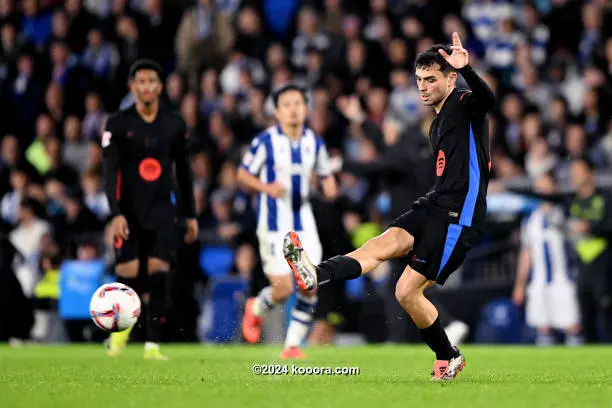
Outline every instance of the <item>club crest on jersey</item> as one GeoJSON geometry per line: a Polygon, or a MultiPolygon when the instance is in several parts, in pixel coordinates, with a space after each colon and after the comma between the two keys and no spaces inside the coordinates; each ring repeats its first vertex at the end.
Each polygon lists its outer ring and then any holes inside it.
{"type": "Polygon", "coordinates": [[[438,156],[436,162],[436,174],[439,178],[443,173],[445,168],[446,162],[445,154],[443,150],[439,150],[438,156]]]}
{"type": "Polygon", "coordinates": [[[151,182],[156,181],[160,177],[162,172],[162,168],[160,163],[157,159],[148,157],[144,159],[140,162],[139,169],[139,173],[142,179],[146,181],[151,182]]]}
{"type": "Polygon", "coordinates": [[[110,131],[107,131],[103,132],[101,144],[102,147],[105,148],[110,145],[110,142],[112,137],[112,133],[110,131]]]}

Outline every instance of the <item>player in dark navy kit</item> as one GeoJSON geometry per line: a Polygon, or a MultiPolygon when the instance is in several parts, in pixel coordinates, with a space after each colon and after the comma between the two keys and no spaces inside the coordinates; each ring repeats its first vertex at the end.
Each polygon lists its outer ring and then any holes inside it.
{"type": "Polygon", "coordinates": [[[436,163],[436,182],[431,191],[413,204],[412,209],[395,220],[383,234],[368,241],[360,248],[344,256],[336,256],[315,266],[308,260],[297,233],[290,231],[284,240],[284,253],[300,287],[308,290],[327,282],[354,279],[370,271],[383,261],[408,255],[410,260],[396,287],[396,297],[420,330],[424,340],[436,354],[432,379],[441,380],[453,380],[465,365],[465,357],[450,343],[438,317],[438,310],[424,295],[424,290],[436,283],[443,285],[449,275],[460,266],[469,250],[476,242],[484,225],[486,210],[486,195],[489,179],[490,162],[488,122],[485,114],[494,106],[494,95],[468,64],[468,52],[463,48],[458,34],[454,32],[452,46],[436,45],[417,56],[415,74],[422,101],[427,106],[434,106],[436,117],[430,128],[429,136],[436,163]],[[461,73],[471,90],[457,90],[456,85],[457,73],[461,73]]]}
{"type": "MultiPolygon", "coordinates": [[[[139,259],[147,259],[149,303],[146,310],[147,324],[145,348],[145,358],[155,360],[167,359],[159,352],[159,347],[168,300],[167,282],[171,259],[177,246],[177,212],[172,201],[173,190],[178,183],[182,214],[187,220],[186,242],[194,242],[198,233],[197,223],[194,218],[194,202],[187,148],[187,126],[178,113],[160,104],[159,97],[162,90],[162,69],[157,63],[147,60],[139,60],[130,69],[130,89],[136,100],[135,105],[110,117],[102,138],[104,161],[105,190],[110,206],[116,253],[116,273],[118,281],[132,287],[137,287],[139,268],[139,259]],[[176,173],[176,184],[172,166],[176,173]]],[[[130,330],[111,334],[108,351],[110,356],[117,356],[128,342],[130,330]]]]}

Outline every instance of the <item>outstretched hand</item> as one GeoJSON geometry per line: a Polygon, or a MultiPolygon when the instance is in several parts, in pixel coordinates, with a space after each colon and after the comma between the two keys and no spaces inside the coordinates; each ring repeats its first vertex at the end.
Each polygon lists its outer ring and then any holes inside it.
{"type": "Polygon", "coordinates": [[[451,48],[452,52],[450,55],[442,49],[439,50],[439,52],[452,67],[456,69],[460,69],[466,66],[469,62],[469,58],[468,51],[463,48],[460,38],[457,32],[454,32],[452,36],[453,42],[451,48]]]}

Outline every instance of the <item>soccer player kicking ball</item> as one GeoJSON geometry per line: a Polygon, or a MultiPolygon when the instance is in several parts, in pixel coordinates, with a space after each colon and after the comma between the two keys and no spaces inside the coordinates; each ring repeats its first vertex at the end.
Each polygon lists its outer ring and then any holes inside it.
{"type": "Polygon", "coordinates": [[[436,117],[430,127],[429,137],[436,161],[436,181],[432,190],[413,204],[412,209],[396,219],[384,233],[368,241],[360,248],[346,255],[336,256],[315,266],[309,260],[300,238],[295,231],[290,231],[284,239],[284,254],[301,288],[307,291],[327,282],[354,279],[372,270],[381,262],[408,254],[410,260],[396,287],[396,297],[418,327],[423,338],[436,355],[432,380],[453,380],[465,365],[465,357],[450,343],[440,322],[437,309],[424,295],[424,290],[436,283],[443,285],[449,275],[458,268],[482,231],[486,212],[486,198],[490,166],[488,121],[485,114],[494,106],[494,95],[468,64],[468,52],[463,48],[458,34],[454,32],[452,46],[436,45],[417,56],[415,74],[423,105],[435,107],[436,117]],[[461,73],[472,91],[456,89],[457,72],[461,73]]]}
{"type": "MultiPolygon", "coordinates": [[[[277,124],[258,135],[251,143],[251,150],[245,154],[238,176],[239,182],[244,186],[259,193],[257,232],[263,269],[271,285],[247,301],[242,327],[245,340],[251,343],[259,342],[264,314],[275,305],[283,302],[293,293],[295,282],[283,259],[282,234],[289,229],[300,231],[307,249],[315,261],[321,262],[322,250],[311,205],[308,200],[313,171],[319,176],[324,195],[332,200],[338,195],[335,180],[331,173],[327,152],[323,140],[306,127],[307,105],[306,96],[303,90],[293,85],[286,85],[273,94],[277,124]]],[[[300,347],[309,331],[317,299],[314,288],[303,288],[297,295],[297,302],[291,314],[291,320],[287,331],[285,347],[281,354],[282,359],[297,359],[305,357],[300,347]]]]}
{"type": "MultiPolygon", "coordinates": [[[[177,245],[176,212],[170,197],[174,186],[173,169],[174,164],[183,211],[187,219],[186,242],[192,242],[197,238],[198,230],[194,214],[194,203],[191,177],[186,147],[187,127],[179,114],[166,107],[160,105],[159,96],[162,89],[162,69],[157,63],[147,60],[141,60],[134,63],[129,73],[130,89],[136,100],[135,106],[109,117],[102,140],[104,163],[105,190],[110,205],[116,252],[116,264],[115,271],[119,282],[136,289],[139,269],[139,259],[147,259],[149,303],[146,312],[147,326],[144,358],[152,360],[166,360],[159,348],[168,301],[168,281],[169,264],[177,245]]],[[[117,333],[112,333],[108,346],[108,354],[116,357],[127,344],[131,329],[117,333]]]]}

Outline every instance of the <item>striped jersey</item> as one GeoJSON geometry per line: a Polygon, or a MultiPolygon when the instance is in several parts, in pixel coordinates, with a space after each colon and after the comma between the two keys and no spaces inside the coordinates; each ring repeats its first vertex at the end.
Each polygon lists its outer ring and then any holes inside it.
{"type": "Polygon", "coordinates": [[[521,244],[530,249],[532,265],[530,276],[530,284],[538,287],[550,285],[567,284],[573,282],[570,247],[562,229],[565,222],[563,211],[555,207],[547,211],[545,206],[541,206],[531,214],[524,223],[521,230],[521,244]]]}
{"type": "Polygon", "coordinates": [[[251,174],[259,177],[262,182],[267,183],[280,182],[286,189],[285,195],[277,199],[262,192],[258,194],[257,217],[258,223],[257,232],[285,232],[291,229],[298,231],[316,231],[316,225],[309,200],[311,183],[315,174],[322,178],[331,175],[327,150],[323,140],[310,129],[305,127],[302,135],[299,140],[293,142],[282,131],[279,124],[267,129],[254,138],[251,144],[250,149],[244,156],[241,166],[251,174]]]}

